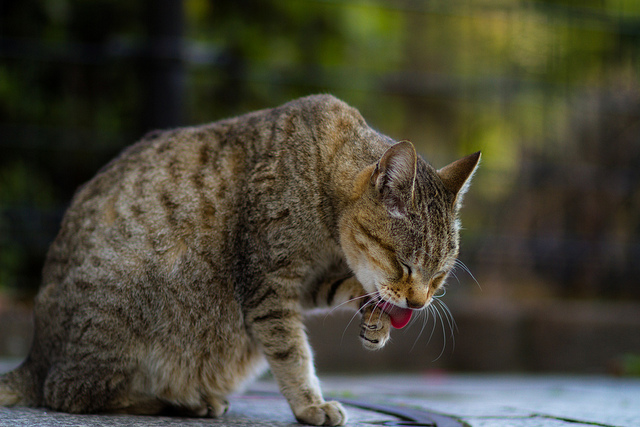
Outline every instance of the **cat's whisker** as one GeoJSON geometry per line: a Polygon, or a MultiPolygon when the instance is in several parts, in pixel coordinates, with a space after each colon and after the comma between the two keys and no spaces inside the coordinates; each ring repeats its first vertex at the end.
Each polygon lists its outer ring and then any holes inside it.
{"type": "Polygon", "coordinates": [[[409,352],[413,351],[413,350],[422,334],[428,322],[428,315],[429,305],[426,310],[421,310],[419,314],[421,316],[423,316],[423,324],[409,352]]]}
{"type": "Polygon", "coordinates": [[[442,306],[444,316],[449,326],[450,331],[450,335],[452,343],[452,353],[455,349],[455,344],[454,325],[457,330],[457,325],[455,325],[455,321],[454,321],[450,311],[441,301],[439,301],[441,308],[442,306]]]}
{"type": "MultiPolygon", "coordinates": [[[[451,320],[452,324],[455,329],[456,332],[460,331],[459,330],[457,324],[451,311],[449,308],[443,301],[439,300],[438,302],[443,308],[446,312],[451,320]]],[[[452,336],[453,334],[454,330],[452,328],[452,336]]]]}
{"type": "Polygon", "coordinates": [[[428,308],[433,320],[433,324],[431,333],[427,342],[427,346],[429,344],[433,336],[437,322],[435,311],[434,307],[431,304],[428,308]]]}
{"type": "Polygon", "coordinates": [[[439,307],[434,305],[435,312],[436,312],[439,318],[442,325],[443,343],[442,349],[439,355],[433,360],[431,361],[433,362],[437,361],[443,355],[446,348],[446,334],[444,321],[440,312],[437,308],[439,307]]]}
{"type": "MultiPolygon", "coordinates": [[[[440,299],[445,296],[447,292],[446,287],[442,287],[442,294],[438,295],[434,295],[433,300],[434,304],[437,304],[437,306],[433,308],[438,311],[438,314],[443,322],[443,335],[445,334],[444,329],[444,322],[441,315],[438,306],[442,308],[442,312],[450,330],[450,336],[452,340],[452,346],[455,350],[455,333],[458,329],[457,323],[456,323],[452,313],[446,304],[440,299]]],[[[461,267],[468,271],[468,270],[461,261],[460,263],[461,267]]],[[[459,282],[459,280],[457,276],[453,271],[452,273],[459,282]]],[[[442,339],[445,339],[444,345],[446,345],[446,338],[444,335],[442,339]]]]}
{"type": "Polygon", "coordinates": [[[460,280],[458,276],[453,269],[452,271],[451,269],[450,273],[456,280],[460,286],[461,283],[460,280]]]}
{"type": "Polygon", "coordinates": [[[354,313],[350,320],[345,327],[342,334],[341,338],[341,342],[343,341],[344,335],[349,327],[350,325],[359,313],[367,307],[372,302],[368,301],[354,313]]]}
{"type": "Polygon", "coordinates": [[[352,302],[355,301],[373,296],[376,292],[371,292],[371,293],[352,298],[345,301],[334,307],[329,310],[325,316],[325,318],[344,305],[352,302]]]}
{"type": "MultiPolygon", "coordinates": [[[[375,292],[372,292],[361,296],[350,299],[340,304],[332,309],[326,314],[325,313],[324,319],[326,320],[327,316],[328,316],[341,306],[348,303],[361,299],[365,298],[369,298],[375,294],[375,292]]],[[[356,310],[343,332],[343,337],[346,330],[349,326],[353,320],[369,303],[368,301],[357,310],[356,310]]]]}
{"type": "Polygon", "coordinates": [[[421,310],[413,310],[414,313],[418,313],[416,315],[412,315],[412,316],[407,326],[407,327],[411,327],[415,322],[416,324],[418,318],[422,313],[425,310],[419,309],[421,310]]]}
{"type": "Polygon", "coordinates": [[[442,290],[442,294],[438,295],[434,295],[433,297],[434,299],[438,299],[444,297],[446,294],[446,287],[445,288],[444,286],[439,289],[442,290]]]}
{"type": "MultiPolygon", "coordinates": [[[[371,321],[371,319],[376,309],[378,309],[382,310],[380,307],[380,302],[381,304],[382,300],[380,297],[376,302],[374,307],[371,312],[369,318],[367,322],[369,324],[371,321]]],[[[379,324],[378,322],[377,325],[379,324]]]]}
{"type": "Polygon", "coordinates": [[[451,342],[452,346],[451,347],[452,354],[455,350],[456,341],[455,340],[455,333],[457,330],[457,325],[454,320],[453,316],[447,306],[443,304],[441,304],[441,306],[445,315],[445,317],[449,326],[451,342]]]}
{"type": "Polygon", "coordinates": [[[370,301],[368,301],[364,304],[355,312],[347,326],[348,327],[355,317],[367,307],[373,303],[370,301]]]}
{"type": "Polygon", "coordinates": [[[465,271],[474,281],[480,289],[481,290],[482,290],[481,286],[478,281],[468,267],[461,260],[457,259],[454,262],[455,265],[465,271]]]}

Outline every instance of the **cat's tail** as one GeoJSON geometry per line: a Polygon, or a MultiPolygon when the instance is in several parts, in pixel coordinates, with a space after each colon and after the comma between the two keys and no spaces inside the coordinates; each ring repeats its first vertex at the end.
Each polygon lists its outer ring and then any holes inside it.
{"type": "Polygon", "coordinates": [[[30,368],[29,363],[26,362],[17,368],[0,376],[0,406],[33,406],[37,405],[37,380],[33,372],[30,368]]]}

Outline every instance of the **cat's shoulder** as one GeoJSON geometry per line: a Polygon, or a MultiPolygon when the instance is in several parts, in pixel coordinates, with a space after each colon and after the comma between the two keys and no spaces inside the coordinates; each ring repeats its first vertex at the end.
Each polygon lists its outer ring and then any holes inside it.
{"type": "Polygon", "coordinates": [[[300,98],[299,98],[289,102],[289,104],[294,105],[309,106],[313,108],[325,109],[328,111],[337,111],[352,108],[345,102],[333,95],[329,94],[315,94],[300,98]]]}
{"type": "Polygon", "coordinates": [[[365,120],[358,110],[333,95],[325,94],[306,96],[295,100],[283,106],[295,109],[299,112],[304,122],[311,125],[316,131],[319,137],[324,140],[332,140],[336,142],[346,139],[353,139],[355,135],[360,134],[364,132],[368,133],[372,132],[365,120]]]}
{"type": "Polygon", "coordinates": [[[284,105],[299,106],[307,113],[330,118],[347,117],[351,116],[359,121],[365,122],[358,110],[333,95],[327,94],[316,94],[294,100],[284,105]]]}

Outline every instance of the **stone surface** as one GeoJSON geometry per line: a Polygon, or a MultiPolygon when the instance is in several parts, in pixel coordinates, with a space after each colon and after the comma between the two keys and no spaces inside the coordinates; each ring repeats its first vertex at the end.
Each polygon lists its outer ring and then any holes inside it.
{"type": "Polygon", "coordinates": [[[398,405],[410,405],[458,417],[473,427],[491,425],[499,426],[522,425],[556,425],[577,426],[581,425],[620,426],[640,426],[640,379],[627,379],[598,376],[590,377],[574,376],[474,375],[443,375],[424,375],[377,377],[357,377],[351,382],[336,378],[326,382],[324,387],[327,392],[347,391],[362,399],[379,399],[398,405]],[[487,420],[495,420],[493,424],[487,424],[487,420]]]}
{"type": "MultiPolygon", "coordinates": [[[[461,420],[471,427],[576,427],[597,425],[603,427],[640,427],[640,379],[599,376],[470,375],[429,374],[358,376],[322,376],[322,383],[326,397],[364,403],[370,409],[360,409],[351,404],[346,404],[351,426],[418,425],[398,416],[403,410],[420,410],[423,414],[433,413],[446,415],[461,420]],[[397,409],[396,415],[376,411],[372,405],[382,405],[397,409]]],[[[21,408],[0,408],[0,426],[114,426],[288,426],[296,423],[284,399],[278,394],[276,384],[268,378],[252,384],[247,394],[231,397],[231,410],[219,419],[192,419],[187,418],[110,415],[70,415],[41,409],[21,408]]],[[[15,365],[15,361],[0,363],[0,372],[15,365]]]]}
{"type": "MultiPolygon", "coordinates": [[[[251,394],[246,396],[238,396],[231,399],[231,409],[222,417],[215,419],[207,419],[159,416],[101,415],[76,415],[54,412],[41,409],[23,408],[0,408],[0,426],[21,426],[25,427],[36,426],[68,427],[75,426],[100,426],[109,427],[132,426],[161,427],[177,427],[181,426],[196,427],[213,426],[217,427],[238,426],[271,426],[275,427],[296,425],[297,424],[285,400],[279,396],[260,396],[251,394]]],[[[350,422],[356,425],[379,425],[398,420],[395,417],[350,407],[349,412],[350,422]]]]}

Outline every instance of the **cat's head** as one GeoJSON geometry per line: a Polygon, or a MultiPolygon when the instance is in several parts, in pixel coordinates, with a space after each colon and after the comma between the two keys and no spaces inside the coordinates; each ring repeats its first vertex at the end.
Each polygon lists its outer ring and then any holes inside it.
{"type": "Polygon", "coordinates": [[[458,212],[464,194],[480,160],[480,152],[465,157],[437,170],[417,156],[413,145],[409,142],[400,142],[390,147],[377,162],[362,170],[356,180],[352,196],[353,203],[342,218],[340,225],[341,244],[350,267],[367,292],[390,304],[382,305],[389,311],[398,307],[404,309],[420,309],[427,306],[438,289],[442,287],[458,256],[459,240],[459,227],[458,212]]]}

